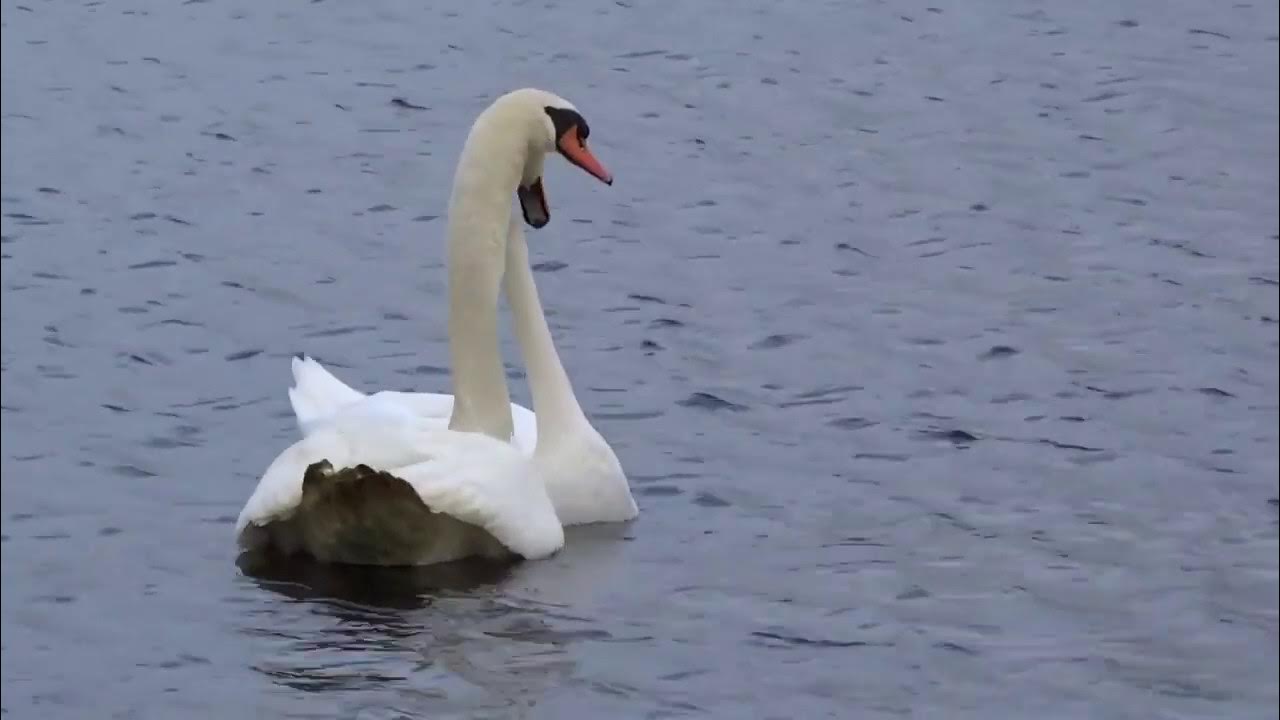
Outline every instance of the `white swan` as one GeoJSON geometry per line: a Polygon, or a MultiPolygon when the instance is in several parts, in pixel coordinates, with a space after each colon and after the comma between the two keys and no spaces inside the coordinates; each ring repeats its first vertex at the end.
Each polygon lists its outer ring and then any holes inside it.
{"type": "MultiPolygon", "coordinates": [[[[586,417],[560,359],[537,292],[523,229],[514,216],[509,223],[504,283],[536,412],[512,402],[515,446],[533,459],[563,525],[626,521],[639,514],[625,474],[612,448],[586,417]]],[[[380,402],[440,427],[446,426],[455,399],[449,394],[382,391],[367,396],[343,383],[312,358],[293,358],[294,387],[288,392],[304,437],[331,415],[356,402],[380,402]]]]}
{"type": "MultiPolygon", "coordinates": [[[[550,219],[541,179],[544,154],[553,149],[606,184],[613,180],[586,147],[587,124],[569,102],[543,91],[527,89],[505,94],[479,115],[468,137],[457,168],[449,209],[450,341],[451,370],[456,391],[447,428],[441,428],[438,416],[415,413],[414,405],[383,394],[362,397],[329,375],[328,389],[336,403],[335,411],[304,425],[307,435],[275,458],[242,511],[236,525],[239,545],[247,549],[274,546],[287,552],[304,551],[321,560],[375,564],[426,564],[476,556],[516,555],[532,559],[548,556],[563,546],[563,528],[549,492],[560,497],[573,488],[560,481],[545,485],[539,469],[556,469],[561,454],[549,443],[542,462],[532,462],[511,443],[513,425],[509,398],[497,345],[497,296],[512,237],[524,248],[518,224],[509,220],[509,192],[515,187],[526,223],[540,227],[550,219]],[[353,401],[337,404],[340,395],[353,401]]],[[[564,498],[566,516],[581,515],[592,495],[564,498]]],[[[567,427],[573,422],[554,409],[541,422],[545,430],[554,417],[567,427]]],[[[549,380],[533,391],[554,408],[549,380]]],[[[524,328],[520,339],[537,343],[537,334],[524,328]]],[[[545,342],[551,341],[543,319],[545,342]]]]}

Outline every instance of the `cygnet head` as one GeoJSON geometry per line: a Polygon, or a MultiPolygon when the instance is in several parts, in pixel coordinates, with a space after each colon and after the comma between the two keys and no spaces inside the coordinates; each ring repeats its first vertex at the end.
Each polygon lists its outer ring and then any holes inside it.
{"type": "MultiPolygon", "coordinates": [[[[541,131],[534,130],[535,140],[541,147],[532,148],[540,153],[556,152],[568,161],[607,185],[612,185],[613,177],[589,149],[587,142],[591,130],[588,122],[572,103],[552,93],[537,89],[527,88],[509,93],[496,102],[494,106],[506,106],[532,120],[541,131]]],[[[541,176],[541,162],[532,164],[537,171],[522,180],[516,191],[525,221],[534,228],[542,228],[549,220],[549,211],[541,176]]]]}

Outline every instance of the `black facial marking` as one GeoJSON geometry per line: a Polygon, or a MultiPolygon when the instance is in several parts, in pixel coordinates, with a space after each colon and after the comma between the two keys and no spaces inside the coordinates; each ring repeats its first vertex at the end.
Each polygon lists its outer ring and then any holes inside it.
{"type": "Polygon", "coordinates": [[[587,122],[578,112],[569,109],[546,106],[545,111],[553,122],[557,139],[561,137],[572,127],[576,126],[579,141],[584,141],[588,138],[590,131],[587,122]]]}

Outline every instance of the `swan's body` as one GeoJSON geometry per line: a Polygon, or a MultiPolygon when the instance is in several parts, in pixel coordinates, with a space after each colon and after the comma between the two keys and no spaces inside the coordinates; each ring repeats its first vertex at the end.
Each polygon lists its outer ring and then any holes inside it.
{"type": "MultiPolygon", "coordinates": [[[[562,515],[570,520],[591,515],[593,498],[613,499],[609,511],[594,514],[635,516],[635,506],[613,453],[577,409],[580,425],[568,412],[548,375],[545,356],[530,357],[525,336],[537,344],[536,328],[517,327],[530,370],[535,407],[549,409],[535,418],[533,433],[517,434],[497,343],[497,298],[508,257],[525,249],[518,223],[510,219],[510,192],[516,189],[526,221],[539,227],[550,218],[541,184],[543,156],[552,148],[603,181],[612,180],[586,148],[587,125],[569,103],[547,92],[521,89],[500,98],[477,118],[461,154],[449,207],[450,353],[455,396],[384,393],[365,396],[340,382],[312,360],[294,360],[295,387],[289,392],[304,437],[279,455],[264,474],[237,521],[238,542],[244,548],[274,547],[285,552],[304,552],[325,561],[377,564],[427,564],[477,556],[515,555],[531,559],[549,556],[563,545],[562,515]],[[594,490],[552,475],[563,470],[566,459],[615,473],[630,513],[612,509],[622,505],[616,485],[594,490]],[[553,431],[562,437],[559,442],[537,441],[553,431]]],[[[542,318],[546,344],[551,340],[542,318]]]]}
{"type": "MultiPolygon", "coordinates": [[[[546,485],[562,525],[623,521],[633,518],[638,512],[625,475],[614,451],[588,420],[576,398],[555,347],[536,288],[523,231],[513,218],[508,228],[505,286],[538,414],[511,402],[514,425],[512,443],[531,460],[546,485]]],[[[359,402],[415,417],[426,426],[445,428],[455,399],[448,394],[381,391],[367,396],[343,383],[312,358],[293,359],[294,386],[289,393],[301,433],[306,437],[328,418],[359,402]]]]}
{"type": "Polygon", "coordinates": [[[543,558],[563,546],[563,531],[544,486],[523,454],[511,445],[481,433],[450,431],[381,402],[355,403],[319,424],[311,433],[278,456],[264,474],[237,521],[240,547],[251,550],[272,547],[287,553],[302,551],[322,561],[388,565],[434,564],[473,556],[543,558]]]}

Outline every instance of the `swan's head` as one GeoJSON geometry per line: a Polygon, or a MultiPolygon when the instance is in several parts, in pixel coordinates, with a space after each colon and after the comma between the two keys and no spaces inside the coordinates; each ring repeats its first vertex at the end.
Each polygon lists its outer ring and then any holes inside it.
{"type": "Polygon", "coordinates": [[[533,89],[513,91],[503,98],[504,103],[531,123],[532,141],[530,160],[517,191],[524,219],[531,227],[542,228],[549,220],[549,209],[542,181],[542,156],[551,152],[557,153],[571,163],[607,185],[612,185],[612,176],[590,150],[587,143],[591,126],[572,103],[550,92],[533,89]]]}

